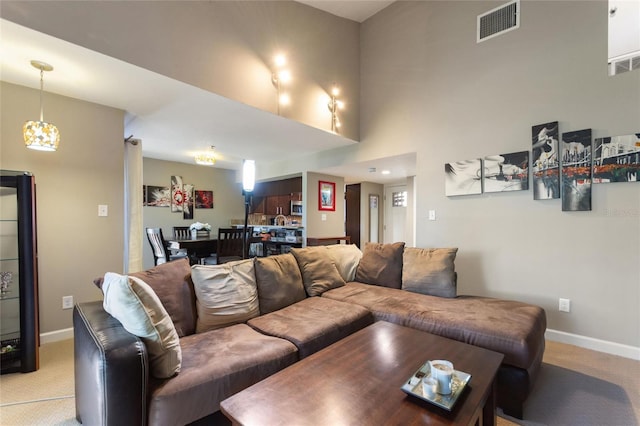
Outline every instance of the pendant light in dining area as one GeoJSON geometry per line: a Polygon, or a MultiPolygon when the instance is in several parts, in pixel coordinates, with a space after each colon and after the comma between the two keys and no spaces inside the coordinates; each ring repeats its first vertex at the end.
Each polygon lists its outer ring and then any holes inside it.
{"type": "Polygon", "coordinates": [[[56,151],[59,145],[60,135],[58,128],[53,124],[45,122],[43,112],[43,76],[45,71],[52,71],[54,67],[42,61],[32,60],[31,65],[40,70],[40,119],[37,121],[27,121],[23,126],[23,135],[26,148],[43,151],[56,151]]]}

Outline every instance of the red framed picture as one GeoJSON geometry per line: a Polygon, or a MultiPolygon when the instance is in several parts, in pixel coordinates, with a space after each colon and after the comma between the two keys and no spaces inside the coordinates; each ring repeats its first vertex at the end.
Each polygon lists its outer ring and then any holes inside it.
{"type": "Polygon", "coordinates": [[[335,211],[335,183],[333,182],[319,181],[318,196],[318,202],[319,210],[324,211],[335,211]]]}

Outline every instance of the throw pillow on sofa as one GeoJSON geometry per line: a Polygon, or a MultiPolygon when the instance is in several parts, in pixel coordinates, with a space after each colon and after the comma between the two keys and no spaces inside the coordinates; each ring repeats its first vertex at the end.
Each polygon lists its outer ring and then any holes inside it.
{"type": "Polygon", "coordinates": [[[354,281],[357,267],[363,255],[362,251],[354,244],[334,244],[325,246],[328,251],[329,256],[330,256],[344,281],[349,282],[354,281]]]}
{"type": "Polygon", "coordinates": [[[158,378],[168,378],[178,373],[181,368],[182,354],[178,336],[172,321],[159,299],[150,286],[139,278],[111,273],[106,273],[101,287],[104,294],[103,308],[107,312],[120,321],[127,331],[141,338],[147,347],[152,375],[158,378]]]}
{"type": "Polygon", "coordinates": [[[259,303],[260,311],[261,314],[266,314],[283,308],[306,298],[306,295],[299,267],[295,258],[291,253],[279,255],[257,258],[255,262],[255,271],[259,303]]]}
{"type": "MultiPolygon", "coordinates": [[[[184,258],[162,264],[146,270],[128,274],[140,279],[150,286],[171,318],[179,337],[183,337],[194,333],[196,324],[195,299],[193,287],[190,276],[191,272],[191,267],[188,259],[184,258]]],[[[104,277],[94,279],[94,284],[102,290],[104,277]]]]}
{"type": "Polygon", "coordinates": [[[405,248],[403,255],[402,289],[409,291],[435,296],[454,298],[457,294],[457,276],[455,269],[454,261],[458,250],[457,248],[405,248]]]}
{"type": "Polygon", "coordinates": [[[399,242],[387,244],[366,242],[362,258],[357,268],[355,280],[363,283],[388,287],[400,289],[402,285],[403,260],[404,242],[399,242]]]}
{"type": "Polygon", "coordinates": [[[196,295],[196,307],[198,315],[196,333],[221,328],[238,323],[242,323],[252,318],[259,315],[259,307],[253,258],[216,265],[193,265],[191,273],[196,295]]]}
{"type": "Polygon", "coordinates": [[[331,259],[325,246],[313,246],[315,247],[298,248],[294,248],[290,251],[294,256],[297,262],[302,275],[304,287],[308,296],[318,296],[328,290],[344,286],[345,282],[331,259]]]}

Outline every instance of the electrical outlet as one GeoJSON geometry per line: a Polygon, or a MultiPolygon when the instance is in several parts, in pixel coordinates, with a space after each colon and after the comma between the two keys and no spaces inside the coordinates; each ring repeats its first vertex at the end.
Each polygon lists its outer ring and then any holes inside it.
{"type": "Polygon", "coordinates": [[[570,299],[559,298],[559,311],[564,312],[570,312],[570,299]]]}
{"type": "Polygon", "coordinates": [[[74,296],[63,296],[62,299],[62,309],[72,309],[74,304],[73,297],[74,296]]]}

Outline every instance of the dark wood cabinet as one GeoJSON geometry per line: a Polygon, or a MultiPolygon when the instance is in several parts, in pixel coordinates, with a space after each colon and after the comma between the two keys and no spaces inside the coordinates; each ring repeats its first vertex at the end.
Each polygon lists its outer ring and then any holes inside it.
{"type": "Polygon", "coordinates": [[[287,216],[291,214],[291,201],[302,201],[302,177],[297,178],[293,178],[276,181],[257,183],[253,194],[250,212],[255,214],[276,215],[281,214],[287,216]]]}
{"type": "Polygon", "coordinates": [[[266,197],[265,202],[265,214],[272,215],[290,215],[290,209],[291,195],[275,195],[266,197]]]}

